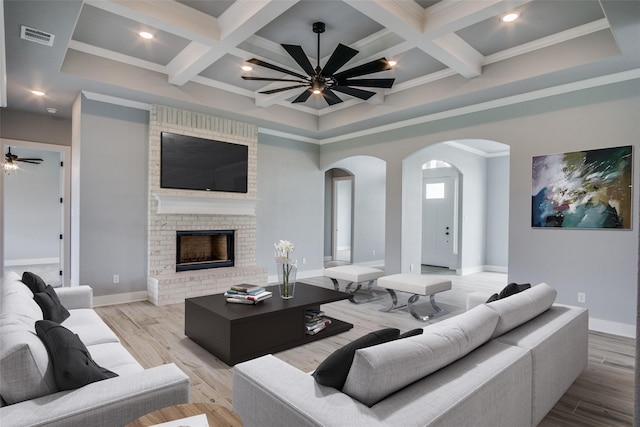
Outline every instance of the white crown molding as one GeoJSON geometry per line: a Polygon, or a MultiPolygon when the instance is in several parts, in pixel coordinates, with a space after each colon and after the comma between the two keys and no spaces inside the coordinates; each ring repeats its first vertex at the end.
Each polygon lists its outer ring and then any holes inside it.
{"type": "Polygon", "coordinates": [[[621,82],[640,78],[640,68],[593,78],[516,95],[453,109],[377,127],[320,140],[321,145],[333,143],[407,127],[459,116],[516,104],[562,94],[621,82]]]}
{"type": "Polygon", "coordinates": [[[151,109],[151,104],[135,101],[123,98],[116,97],[87,91],[82,91],[82,93],[86,98],[90,100],[112,104],[141,110],[150,111],[151,109]]]}
{"type": "Polygon", "coordinates": [[[483,65],[487,65],[508,59],[537,50],[587,35],[599,31],[610,28],[608,20],[604,18],[599,20],[555,34],[499,52],[489,55],[484,58],[483,65]]]}
{"type": "Polygon", "coordinates": [[[68,48],[70,49],[122,63],[133,66],[164,74],[168,74],[165,66],[148,61],[143,60],[106,49],[80,42],[74,40],[70,40],[68,48]]]}
{"type": "Polygon", "coordinates": [[[258,133],[280,137],[292,140],[314,144],[319,144],[320,140],[313,138],[303,136],[271,129],[270,128],[258,127],[258,133]]]}

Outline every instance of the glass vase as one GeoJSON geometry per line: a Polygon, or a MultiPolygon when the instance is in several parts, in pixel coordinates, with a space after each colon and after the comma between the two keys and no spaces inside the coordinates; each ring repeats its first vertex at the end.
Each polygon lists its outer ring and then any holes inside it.
{"type": "Polygon", "coordinates": [[[284,299],[289,299],[293,298],[295,289],[296,277],[296,273],[297,269],[295,265],[287,262],[283,263],[277,263],[279,289],[280,293],[280,297],[284,299]]]}

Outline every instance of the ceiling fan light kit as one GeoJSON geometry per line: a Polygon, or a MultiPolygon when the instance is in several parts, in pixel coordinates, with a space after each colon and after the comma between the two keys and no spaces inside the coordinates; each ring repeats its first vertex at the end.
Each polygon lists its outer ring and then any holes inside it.
{"type": "Polygon", "coordinates": [[[22,158],[12,153],[11,152],[11,147],[8,147],[8,151],[5,155],[5,160],[3,164],[3,169],[6,174],[11,174],[19,169],[17,162],[21,162],[35,164],[40,164],[44,160],[40,158],[22,158]]]}
{"type": "Polygon", "coordinates": [[[329,105],[332,105],[343,102],[333,91],[340,92],[366,101],[377,93],[375,92],[354,87],[391,88],[395,79],[391,78],[363,79],[358,77],[392,69],[392,66],[386,58],[382,58],[336,73],[341,68],[360,52],[340,43],[333,52],[324,67],[320,67],[320,36],[326,29],[324,22],[314,22],[312,31],[317,34],[317,67],[313,67],[301,46],[286,44],[281,45],[304,71],[307,75],[300,74],[255,58],[250,59],[246,62],[286,74],[298,78],[271,78],[247,76],[241,76],[245,80],[279,82],[290,82],[299,84],[258,92],[264,94],[272,94],[303,87],[307,88],[292,101],[292,103],[304,102],[313,94],[321,94],[329,105]]]}

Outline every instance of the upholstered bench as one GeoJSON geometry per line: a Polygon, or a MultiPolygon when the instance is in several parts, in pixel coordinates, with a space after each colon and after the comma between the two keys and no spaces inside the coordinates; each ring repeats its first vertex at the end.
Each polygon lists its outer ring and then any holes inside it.
{"type": "Polygon", "coordinates": [[[447,313],[446,311],[437,306],[435,299],[435,293],[451,290],[452,286],[451,281],[437,276],[406,273],[402,273],[381,277],[377,280],[378,286],[387,289],[392,299],[392,306],[384,311],[389,311],[406,306],[397,306],[398,301],[396,291],[405,292],[412,294],[409,298],[406,305],[410,314],[418,320],[424,321],[441,316],[447,313]],[[435,312],[427,315],[422,315],[416,312],[414,304],[419,300],[420,296],[426,296],[430,296],[430,302],[435,312]]]}
{"type": "Polygon", "coordinates": [[[333,267],[324,269],[324,276],[330,278],[334,285],[334,289],[339,291],[339,284],[338,280],[343,280],[349,282],[346,286],[344,292],[353,294],[350,300],[352,303],[359,304],[380,299],[374,289],[374,282],[380,277],[384,275],[384,271],[370,267],[354,265],[346,265],[344,266],[333,267]],[[368,282],[367,289],[370,296],[365,299],[355,300],[355,294],[361,287],[363,282],[368,282]],[[355,283],[357,286],[352,292],[351,287],[355,283]]]}

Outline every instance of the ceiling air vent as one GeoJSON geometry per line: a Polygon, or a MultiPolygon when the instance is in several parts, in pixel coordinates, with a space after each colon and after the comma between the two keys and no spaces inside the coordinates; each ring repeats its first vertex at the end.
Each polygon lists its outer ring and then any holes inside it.
{"type": "Polygon", "coordinates": [[[21,26],[21,38],[25,40],[49,46],[53,45],[55,35],[36,29],[24,26],[21,26]]]}

